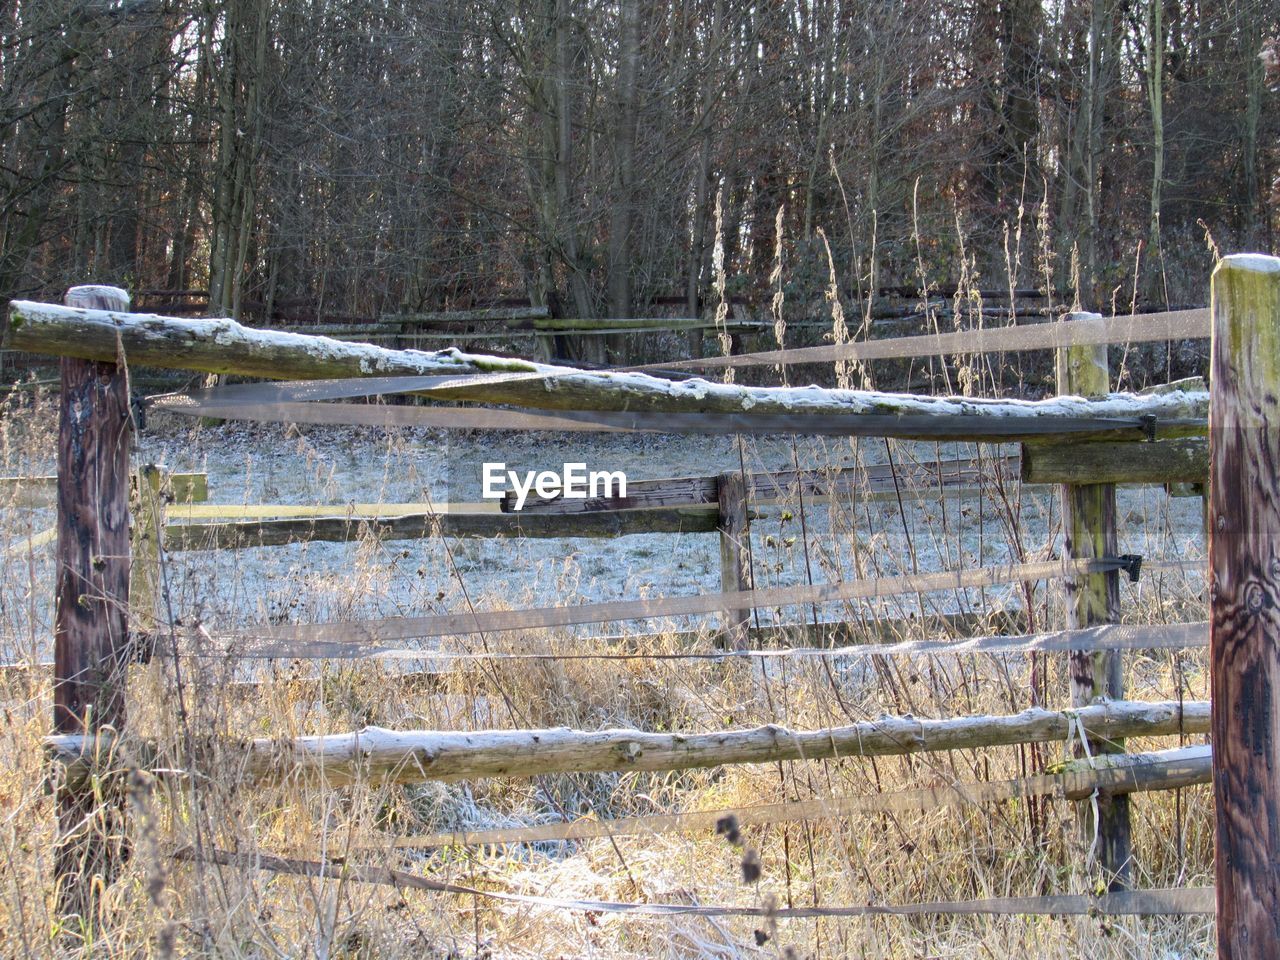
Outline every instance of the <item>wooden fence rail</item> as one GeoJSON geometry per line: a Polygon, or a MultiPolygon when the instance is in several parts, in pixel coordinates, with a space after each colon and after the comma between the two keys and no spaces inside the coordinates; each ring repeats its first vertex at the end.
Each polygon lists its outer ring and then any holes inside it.
{"type": "MultiPolygon", "coordinates": [[[[42,507],[56,505],[57,475],[33,475],[29,476],[0,476],[0,503],[7,507],[42,507]]],[[[175,504],[206,503],[209,497],[208,476],[202,472],[166,473],[169,487],[168,492],[175,504]]],[[[130,480],[136,488],[136,477],[130,480]]]]}
{"type": "Polygon", "coordinates": [[[429,512],[368,518],[343,515],[338,506],[333,515],[204,523],[171,523],[166,526],[166,544],[170,551],[279,546],[313,541],[348,542],[371,537],[388,541],[418,539],[439,535],[460,537],[585,538],[611,537],[635,534],[716,532],[718,523],[714,511],[692,507],[659,508],[642,512],[617,511],[566,515],[537,514],[505,514],[492,510],[429,512]]]}
{"type": "Polygon", "coordinates": [[[1176,916],[1213,915],[1214,889],[1207,887],[1121,891],[1099,895],[1059,894],[1024,897],[1001,897],[976,900],[894,904],[868,903],[781,908],[776,905],[740,905],[599,901],[505,892],[437,880],[420,874],[379,865],[290,858],[259,852],[243,852],[214,849],[202,854],[188,848],[176,852],[176,859],[227,865],[285,875],[387,885],[400,890],[416,890],[455,894],[475,900],[488,900],[530,907],[585,913],[590,916],[609,914],[638,918],[705,917],[713,918],[754,917],[782,920],[842,917],[1021,916],[1176,916]]]}
{"type": "MultiPolygon", "coordinates": [[[[1017,456],[998,456],[983,458],[966,458],[893,465],[887,464],[827,470],[789,470],[743,474],[746,499],[752,504],[787,502],[801,496],[806,502],[828,498],[853,498],[859,500],[895,499],[899,494],[914,495],[950,490],[981,492],[984,482],[1002,477],[1012,479],[1018,468],[1017,456]]],[[[716,506],[720,501],[721,475],[700,476],[627,481],[627,497],[572,498],[543,498],[531,493],[520,510],[522,514],[544,513],[561,515],[599,511],[651,509],[661,507],[716,506]]],[[[501,503],[503,512],[515,512],[516,495],[509,492],[501,503]]]]}
{"type": "Polygon", "coordinates": [[[399,848],[422,849],[555,842],[710,831],[730,816],[741,828],[801,820],[819,821],[878,813],[898,814],[1047,797],[1081,801],[1104,789],[1118,795],[1182,788],[1211,783],[1211,749],[1209,744],[1136,754],[1111,754],[1055,765],[1054,772],[1003,781],[958,781],[944,785],[852,796],[830,796],[768,804],[607,819],[592,818],[527,826],[456,830],[410,835],[383,834],[367,841],[357,841],[356,847],[384,851],[399,848]]]}
{"type": "Polygon", "coordinates": [[[109,363],[122,353],[132,363],[169,369],[187,369],[277,379],[328,379],[377,376],[451,376],[457,379],[421,392],[435,399],[502,403],[553,410],[804,416],[819,424],[824,417],[866,417],[878,435],[913,437],[913,418],[923,417],[940,424],[949,419],[966,422],[964,429],[949,432],[945,439],[1001,442],[1017,438],[1017,418],[1035,422],[1040,438],[1055,420],[1096,419],[1104,432],[1114,431],[1114,420],[1156,417],[1151,426],[1158,438],[1203,435],[1208,408],[1207,393],[1186,390],[1147,396],[1116,394],[1102,400],[1063,398],[1041,403],[957,398],[925,398],[855,391],[753,387],[695,381],[674,382],[640,373],[600,373],[451,351],[432,353],[394,350],[315,337],[251,330],[229,320],[187,320],[14,301],[9,307],[9,341],[15,346],[109,363]]]}
{"type": "MultiPolygon", "coordinates": [[[[726,765],[900,755],[1032,743],[1069,742],[1079,735],[1102,741],[1119,738],[1202,734],[1209,730],[1210,712],[1208,702],[1103,702],[1061,713],[1034,708],[1015,715],[968,717],[938,720],[909,717],[886,717],[840,727],[804,731],[775,725],[711,733],[658,733],[631,729],[584,731],[561,728],[534,730],[410,731],[368,727],[355,733],[282,739],[254,739],[243,745],[224,744],[229,767],[250,782],[278,782],[313,777],[331,786],[371,781],[406,783],[500,777],[525,777],[560,773],[670,771],[726,765]]],[[[122,750],[146,767],[147,744],[99,731],[96,735],[60,734],[45,739],[50,756],[63,767],[65,781],[74,788],[93,774],[104,775],[121,762],[122,750]]]]}

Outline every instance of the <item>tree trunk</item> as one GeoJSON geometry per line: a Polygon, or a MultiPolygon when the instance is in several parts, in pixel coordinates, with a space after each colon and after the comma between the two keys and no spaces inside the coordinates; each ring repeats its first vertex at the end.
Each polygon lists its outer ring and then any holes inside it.
{"type": "Polygon", "coordinates": [[[1159,282],[1163,259],[1161,247],[1160,224],[1161,198],[1164,175],[1165,149],[1165,135],[1163,113],[1164,83],[1165,33],[1163,18],[1163,0],[1148,0],[1148,22],[1147,93],[1152,125],[1153,144],[1152,149],[1152,172],[1147,260],[1147,274],[1150,279],[1145,292],[1148,302],[1160,302],[1165,300],[1163,284],[1159,282]]]}
{"type": "Polygon", "coordinates": [[[640,36],[640,19],[639,0],[619,0],[619,57],[616,77],[613,192],[611,199],[608,254],[610,303],[609,317],[624,318],[631,316],[630,263],[630,240],[635,174],[635,152],[638,116],[637,91],[640,36]]]}

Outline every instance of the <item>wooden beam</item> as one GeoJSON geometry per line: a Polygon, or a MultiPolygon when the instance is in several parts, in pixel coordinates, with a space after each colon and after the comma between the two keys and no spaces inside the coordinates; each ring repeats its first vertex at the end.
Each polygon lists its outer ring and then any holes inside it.
{"type": "MultiPolygon", "coordinates": [[[[533,328],[542,331],[592,333],[681,331],[714,327],[714,322],[697,318],[605,318],[597,319],[548,318],[531,321],[533,328]]],[[[740,324],[744,326],[759,327],[759,324],[740,324]]]]}
{"type": "MultiPolygon", "coordinates": [[[[718,515],[722,592],[741,592],[752,590],[752,582],[748,539],[750,535],[747,505],[746,485],[741,473],[726,472],[717,477],[718,515]]],[[[725,610],[723,624],[725,645],[731,650],[747,650],[748,630],[752,614],[750,607],[725,610]]]]}
{"type": "MultiPolygon", "coordinates": [[[[825,470],[761,472],[746,475],[750,501],[757,506],[790,501],[800,494],[808,501],[829,498],[850,498],[859,500],[896,499],[898,493],[927,497],[940,491],[980,494],[984,482],[999,474],[1009,478],[1019,470],[1024,485],[1098,483],[1131,484],[1204,483],[1208,474],[1208,442],[1205,437],[1152,442],[1096,441],[1023,444],[1021,456],[970,458],[825,470]]],[[[717,479],[715,475],[628,481],[626,497],[572,499],[527,497],[521,512],[565,514],[707,504],[717,503],[717,479]]],[[[514,512],[515,494],[509,491],[500,504],[503,512],[514,512]]]]}
{"type": "MultiPolygon", "coordinates": [[[[1015,634],[1027,630],[1025,616],[1016,610],[989,613],[926,614],[922,617],[892,618],[868,618],[863,621],[825,621],[749,626],[750,640],[760,648],[820,646],[829,647],[861,643],[899,642],[907,638],[927,636],[960,639],[978,634],[1015,634]]],[[[633,634],[583,637],[581,642],[616,648],[623,652],[652,650],[658,640],[676,650],[702,644],[710,635],[707,630],[678,630],[652,634],[633,634]]],[[[397,672],[384,678],[391,682],[424,680],[444,686],[455,671],[439,670],[397,672]]],[[[52,662],[0,662],[0,674],[52,670],[52,662]]],[[[420,651],[413,656],[402,656],[395,659],[434,660],[430,651],[420,651]]],[[[274,680],[245,681],[243,688],[270,686],[274,680]]],[[[468,679],[484,684],[486,676],[478,675],[468,679]]],[[[291,677],[281,683],[293,683],[297,678],[291,677]]]]}
{"type": "MultiPolygon", "coordinates": [[[[7,507],[44,507],[56,501],[57,475],[38,475],[34,476],[12,476],[0,477],[0,503],[7,507]]],[[[208,479],[206,473],[174,473],[165,475],[175,504],[205,502],[208,498],[208,479]]],[[[131,477],[131,483],[136,481],[136,477],[131,477]]]]}
{"type": "Polygon", "coordinates": [[[121,350],[132,364],[279,379],[314,379],[406,375],[453,375],[459,382],[427,391],[432,398],[509,404],[544,409],[709,413],[796,414],[818,418],[839,415],[876,417],[876,429],[886,436],[917,437],[908,426],[893,426],[898,417],[921,417],[942,423],[957,415],[993,423],[992,431],[974,425],[948,432],[949,441],[1016,441],[1027,437],[1008,434],[1010,424],[1026,423],[1031,436],[1058,419],[1124,419],[1154,415],[1160,436],[1202,435],[1209,401],[1205,393],[1183,392],[1157,396],[1116,395],[1097,401],[1063,399],[1029,402],[959,398],[935,398],[811,387],[790,389],[721,384],[698,379],[674,382],[640,373],[593,372],[449,350],[432,353],[396,350],[315,337],[249,329],[229,320],[188,320],[118,312],[76,310],[16,300],[10,304],[8,334],[11,345],[22,349],[111,362],[121,350]],[[514,374],[518,376],[473,376],[480,374],[514,374]]]}
{"type": "Polygon", "coordinates": [[[1024,483],[1093,484],[1143,484],[1204,483],[1208,476],[1208,438],[1185,438],[1147,442],[1026,443],[1022,445],[1021,474],[1024,483]]]}
{"type": "MultiPolygon", "coordinates": [[[[978,459],[966,458],[931,462],[821,470],[747,473],[746,486],[752,504],[788,502],[802,495],[806,501],[836,497],[869,500],[880,494],[895,496],[903,486],[927,494],[936,489],[980,489],[983,480],[1005,470],[1011,475],[1018,467],[1017,456],[978,459]]],[[[528,496],[520,513],[546,513],[563,514],[719,503],[718,475],[628,481],[626,497],[571,499],[528,496]]],[[[515,494],[509,491],[501,502],[503,512],[514,511],[515,494]]]]}
{"type": "MultiPolygon", "coordinates": [[[[132,436],[127,371],[115,363],[64,357],[62,361],[57,466],[57,541],[55,571],[53,729],[61,734],[94,736],[103,731],[125,731],[125,681],[129,653],[128,612],[130,563],[129,458],[132,436]]],[[[124,856],[125,813],[122,796],[95,797],[92,791],[69,787],[57,791],[59,828],[54,867],[59,911],[93,925],[99,891],[118,875],[124,856]]],[[[128,309],[128,295],[115,287],[83,286],[70,288],[66,296],[67,306],[117,310],[128,309]]]]}
{"type": "Polygon", "coordinates": [[[384,315],[380,321],[389,325],[394,324],[407,328],[424,327],[453,324],[466,324],[486,322],[496,322],[513,325],[548,317],[547,307],[525,306],[521,307],[503,307],[384,315]]]}
{"type": "Polygon", "coordinates": [[[402,332],[403,324],[392,322],[370,322],[360,324],[340,323],[288,324],[264,328],[276,331],[330,337],[374,337],[399,336],[402,332]]]}
{"type": "Polygon", "coordinates": [[[163,578],[161,560],[164,544],[166,504],[172,495],[167,472],[156,464],[146,464],[136,471],[130,503],[132,515],[130,546],[130,577],[129,600],[130,630],[135,636],[156,631],[158,623],[165,622],[163,607],[163,578]]]}
{"type": "Polygon", "coordinates": [[[1212,397],[1210,503],[1211,636],[1210,648],[1214,757],[1218,957],[1228,960],[1257,960],[1280,956],[1280,726],[1280,412],[1280,259],[1259,254],[1224,257],[1213,272],[1211,291],[1213,327],[1211,370],[1212,397]]]}
{"type": "Polygon", "coordinates": [[[741,827],[805,820],[828,820],[847,817],[858,818],[885,812],[898,814],[929,811],[944,807],[1024,801],[1030,797],[1063,797],[1069,800],[1083,800],[1102,787],[1116,794],[1176,789],[1210,782],[1211,747],[1204,745],[1139,754],[1105,755],[1090,760],[1075,760],[1048,773],[1010,780],[967,782],[850,796],[831,796],[712,810],[701,810],[601,819],[591,817],[565,822],[404,835],[375,831],[372,840],[357,842],[364,849],[443,848],[466,845],[500,845],[680,833],[713,835],[718,823],[731,814],[741,827]]]}
{"type": "MultiPolygon", "coordinates": [[[[1066,555],[1075,560],[1118,556],[1115,485],[1088,478],[1087,482],[1066,484],[1061,487],[1066,555]]],[[[1098,859],[1110,891],[1127,888],[1130,879],[1131,833],[1127,798],[1103,792],[1098,795],[1095,825],[1093,805],[1085,805],[1083,833],[1091,846],[1096,833],[1098,859]]],[[[1119,621],[1119,572],[1080,575],[1066,581],[1067,629],[1077,629],[1119,621]]],[[[1124,698],[1121,656],[1115,651],[1072,651],[1069,655],[1072,706],[1079,708],[1106,696],[1116,700],[1124,698]]],[[[1110,388],[1106,345],[1082,345],[1063,348],[1057,354],[1057,384],[1061,394],[1089,397],[1107,396],[1110,388]]],[[[1122,752],[1121,743],[1092,744],[1093,752],[1122,752]]],[[[1064,322],[1101,319],[1098,314],[1069,314],[1064,322]]]]}
{"type": "MultiPolygon", "coordinates": [[[[230,768],[249,782],[284,782],[311,775],[334,787],[368,780],[405,783],[533,776],[575,772],[652,772],[796,760],[822,760],[972,749],[1036,742],[1068,742],[1080,723],[1093,739],[1205,733],[1209,727],[1209,703],[1200,701],[1170,702],[1109,702],[1061,713],[1036,708],[1014,715],[926,719],[911,717],[885,717],[840,727],[797,731],[776,725],[709,733],[656,733],[631,729],[582,731],[565,728],[461,732],[393,730],[369,726],[356,733],[283,739],[262,737],[243,744],[237,757],[234,745],[225,745],[230,768]]],[[[96,759],[118,748],[109,734],[95,740],[76,735],[52,736],[44,743],[52,758],[63,765],[68,782],[81,783],[95,768],[96,759]]],[[[145,743],[129,743],[134,757],[147,754],[145,743]]]]}
{"type": "Polygon", "coordinates": [[[306,541],[346,542],[372,537],[384,540],[419,539],[436,535],[467,537],[586,538],[622,536],[645,533],[684,533],[713,532],[718,528],[715,508],[679,507],[642,511],[625,511],[570,515],[506,514],[496,512],[413,514],[393,517],[369,518],[342,516],[310,517],[206,523],[171,523],[165,528],[166,548],[171,551],[277,546],[306,541]]]}

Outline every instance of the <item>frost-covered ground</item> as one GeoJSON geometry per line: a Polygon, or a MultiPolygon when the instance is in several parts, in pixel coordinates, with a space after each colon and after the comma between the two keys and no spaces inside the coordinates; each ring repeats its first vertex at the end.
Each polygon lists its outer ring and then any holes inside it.
{"type": "MultiPolygon", "coordinates": [[[[481,607],[562,604],[719,591],[719,543],[714,533],[636,535],[609,539],[435,539],[380,543],[311,543],[280,547],[171,554],[167,563],[176,613],[219,626],[273,620],[311,621],[452,612],[469,602],[481,607]]],[[[161,462],[174,471],[206,471],[211,502],[229,504],[318,504],[479,501],[482,461],[502,461],[515,470],[559,469],[564,462],[583,461],[590,469],[623,470],[629,480],[758,470],[884,463],[891,449],[880,440],[753,438],[594,434],[466,433],[277,426],[236,423],[204,426],[176,417],[157,417],[140,438],[137,462],[161,462]]],[[[752,561],[757,587],[1036,560],[1055,555],[1058,504],[1048,490],[1020,491],[1013,481],[1006,496],[939,498],[935,493],[897,503],[788,504],[761,508],[765,516],[752,525],[752,561]]],[[[1203,555],[1199,499],[1169,497],[1160,488],[1131,488],[1120,492],[1121,551],[1154,558],[1203,555]]],[[[6,623],[19,626],[4,657],[47,655],[52,546],[12,551],[2,599],[6,623]]],[[[927,610],[945,612],[1022,603],[1015,586],[924,596],[927,610]]],[[[974,446],[895,443],[891,455],[899,462],[974,455],[974,446]]],[[[899,617],[919,610],[920,599],[914,595],[869,602],[865,613],[899,617]]],[[[6,529],[36,533],[52,523],[52,510],[23,510],[6,529]]],[[[24,471],[52,470],[51,451],[30,451],[24,471]]],[[[762,613],[765,619],[799,620],[810,614],[794,609],[762,613]]],[[[829,604],[820,615],[838,620],[853,610],[829,604]]],[[[582,630],[617,631],[617,625],[582,630]]]]}

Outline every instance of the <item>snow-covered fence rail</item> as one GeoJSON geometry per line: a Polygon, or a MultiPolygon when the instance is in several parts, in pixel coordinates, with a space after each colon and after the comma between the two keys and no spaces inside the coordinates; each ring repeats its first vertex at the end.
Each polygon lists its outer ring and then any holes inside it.
{"type": "MultiPolygon", "coordinates": [[[[816,427],[825,418],[868,419],[880,436],[920,437],[920,420],[963,422],[964,428],[947,432],[946,439],[961,441],[1043,440],[1058,424],[1069,425],[1077,440],[1118,435],[1140,440],[1147,430],[1157,438],[1204,435],[1209,400],[1206,391],[1187,388],[1154,395],[1113,394],[1097,401],[1065,396],[1043,402],[929,397],[850,390],[754,387],[693,380],[674,381],[637,372],[585,371],[567,367],[445,350],[431,352],[405,351],[303,335],[250,329],[230,320],[195,320],[14,301],[9,307],[8,342],[22,349],[111,363],[122,357],[133,365],[287,380],[439,375],[450,379],[415,392],[433,399],[507,404],[543,410],[762,415],[776,414],[811,419],[816,427]],[[1081,429],[1081,421],[1093,422],[1095,430],[1081,429]]],[[[972,353],[978,346],[958,342],[952,349],[972,353]]],[[[1057,325],[1016,330],[1052,331],[1057,325]]],[[[1059,344],[1056,336],[1044,342],[1045,347],[1059,344]]]]}
{"type": "MultiPolygon", "coordinates": [[[[1100,703],[1070,711],[1029,710],[1013,715],[925,719],[891,716],[828,729],[794,730],[776,725],[708,733],[659,733],[630,729],[583,731],[565,728],[463,732],[395,730],[371,727],[349,734],[301,737],[286,741],[272,738],[253,739],[242,745],[235,767],[250,782],[281,782],[311,775],[331,786],[372,780],[405,783],[500,777],[539,776],[556,773],[671,771],[737,764],[899,755],[1033,743],[1068,742],[1082,731],[1093,740],[1203,733],[1209,729],[1210,711],[1208,702],[1120,702],[1100,703]]],[[[121,742],[114,732],[55,735],[46,739],[46,746],[70,785],[83,784],[91,774],[107,772],[120,756],[144,757],[148,749],[142,742],[121,742]]]]}

